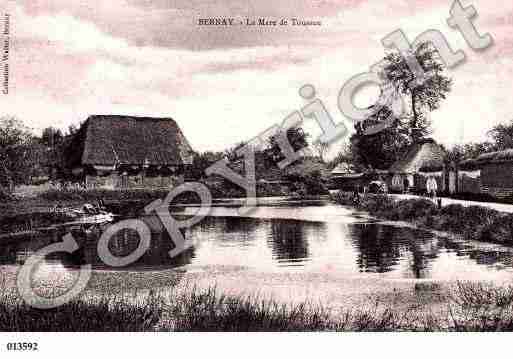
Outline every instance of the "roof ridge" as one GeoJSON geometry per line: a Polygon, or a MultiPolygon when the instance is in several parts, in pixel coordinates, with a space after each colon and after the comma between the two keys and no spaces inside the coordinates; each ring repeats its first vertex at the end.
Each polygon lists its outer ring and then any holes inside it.
{"type": "Polygon", "coordinates": [[[90,115],[87,119],[87,120],[98,119],[124,119],[143,120],[164,121],[171,121],[176,123],[176,121],[171,117],[160,117],[144,116],[122,115],[113,114],[110,114],[106,115],[90,115]]]}

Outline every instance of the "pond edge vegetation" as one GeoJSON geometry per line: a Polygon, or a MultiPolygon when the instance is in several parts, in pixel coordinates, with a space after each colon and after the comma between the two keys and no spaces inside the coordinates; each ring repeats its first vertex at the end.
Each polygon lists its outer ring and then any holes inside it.
{"type": "Polygon", "coordinates": [[[466,240],[472,240],[513,246],[513,215],[477,205],[465,206],[458,204],[450,204],[439,208],[432,200],[420,198],[398,200],[386,195],[377,194],[377,195],[370,194],[360,197],[359,203],[354,203],[352,193],[346,192],[339,192],[331,196],[336,203],[343,205],[349,205],[366,212],[378,218],[394,221],[403,221],[410,222],[420,228],[431,230],[447,232],[460,236],[466,240]]]}
{"type": "Polygon", "coordinates": [[[330,308],[308,302],[293,304],[283,304],[271,299],[262,299],[255,295],[241,296],[226,296],[213,287],[202,290],[194,289],[178,293],[174,292],[152,291],[147,294],[136,293],[115,295],[101,294],[85,294],[69,303],[54,309],[40,310],[26,305],[13,290],[3,290],[0,294],[0,330],[5,332],[64,331],[70,332],[111,331],[263,331],[513,331],[513,287],[498,287],[488,283],[456,282],[445,292],[441,292],[438,284],[431,284],[428,289],[416,285],[414,291],[420,297],[424,297],[428,304],[414,304],[405,308],[400,308],[379,299],[369,301],[369,305],[355,308],[330,308]],[[437,310],[428,302],[443,303],[437,310]]]}

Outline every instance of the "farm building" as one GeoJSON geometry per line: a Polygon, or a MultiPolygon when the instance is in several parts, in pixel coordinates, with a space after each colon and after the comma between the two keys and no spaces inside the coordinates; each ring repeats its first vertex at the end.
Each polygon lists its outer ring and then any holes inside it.
{"type": "Polygon", "coordinates": [[[333,169],[330,174],[330,187],[334,189],[339,189],[351,191],[357,188],[363,188],[364,180],[364,173],[356,173],[352,168],[349,163],[342,162],[333,169]]]}
{"type": "Polygon", "coordinates": [[[502,198],[508,197],[513,195],[513,149],[508,149],[506,150],[481,154],[475,161],[476,165],[480,172],[480,189],[481,193],[485,193],[495,197],[502,198]]]}
{"type": "Polygon", "coordinates": [[[188,166],[192,164],[193,152],[191,147],[175,121],[170,118],[157,118],[107,115],[97,116],[89,117],[79,130],[71,143],[66,161],[75,179],[82,181],[89,187],[110,188],[168,188],[183,182],[188,166]]]}
{"type": "MultiPolygon", "coordinates": [[[[445,153],[442,147],[436,143],[433,139],[424,139],[411,146],[404,157],[396,162],[390,167],[389,171],[391,175],[389,187],[392,191],[402,191],[410,189],[419,192],[426,192],[426,184],[429,178],[433,178],[436,180],[438,191],[443,191],[447,188],[446,183],[446,174],[444,170],[444,161],[445,153]]],[[[455,177],[453,179],[449,187],[455,189],[456,183],[455,177]]],[[[449,172],[449,180],[451,176],[449,172]]],[[[456,176],[452,173],[452,177],[456,176]]]]}
{"type": "Polygon", "coordinates": [[[342,164],[338,166],[331,172],[330,177],[331,188],[336,189],[340,189],[348,191],[352,191],[356,189],[362,190],[366,187],[368,187],[372,181],[382,181],[386,183],[388,182],[389,175],[388,171],[382,170],[369,170],[362,172],[355,172],[346,164],[342,164]]]}

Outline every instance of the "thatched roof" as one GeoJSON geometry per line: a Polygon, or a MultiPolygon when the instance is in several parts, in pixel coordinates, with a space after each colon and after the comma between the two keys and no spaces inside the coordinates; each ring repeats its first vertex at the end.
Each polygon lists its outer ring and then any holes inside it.
{"type": "Polygon", "coordinates": [[[416,173],[422,170],[439,170],[443,168],[445,153],[442,147],[433,140],[431,139],[425,139],[413,145],[412,145],[404,157],[396,162],[390,167],[389,172],[396,173],[416,173]]]}
{"type": "Polygon", "coordinates": [[[477,157],[476,162],[479,164],[496,163],[513,162],[513,149],[505,149],[507,150],[486,153],[481,155],[477,157]]]}
{"type": "Polygon", "coordinates": [[[81,128],[74,142],[73,149],[76,163],[79,159],[81,165],[104,165],[111,166],[117,164],[140,165],[145,163],[151,165],[178,165],[192,163],[192,149],[174,120],[170,118],[158,118],[110,115],[102,115],[100,116],[90,116],[81,128]]]}
{"type": "Polygon", "coordinates": [[[475,170],[479,168],[479,164],[477,160],[473,159],[466,159],[458,163],[458,168],[461,170],[465,170],[470,171],[475,170]]]}

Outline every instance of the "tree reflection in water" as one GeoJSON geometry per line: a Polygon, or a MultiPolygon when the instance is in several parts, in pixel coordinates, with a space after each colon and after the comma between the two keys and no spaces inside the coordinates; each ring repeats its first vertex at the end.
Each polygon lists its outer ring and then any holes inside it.
{"type": "Polygon", "coordinates": [[[357,264],[361,272],[367,272],[384,273],[394,270],[399,264],[401,258],[406,257],[409,261],[407,277],[413,276],[415,278],[425,278],[429,277],[430,264],[432,260],[438,257],[440,247],[432,235],[428,232],[406,228],[372,223],[374,224],[359,224],[350,226],[350,231],[352,235],[354,245],[359,251],[357,260],[357,264]]]}
{"type": "Polygon", "coordinates": [[[295,220],[272,220],[267,242],[272,250],[273,258],[279,261],[288,262],[293,262],[309,258],[308,244],[305,232],[305,227],[307,223],[295,220]]]}
{"type": "MultiPolygon", "coordinates": [[[[138,261],[124,268],[114,270],[139,271],[170,269],[189,264],[197,266],[228,265],[248,266],[265,270],[269,268],[289,270],[289,266],[299,269],[337,268],[350,274],[356,272],[385,273],[392,272],[391,277],[398,278],[396,271],[403,278],[427,278],[443,275],[443,269],[452,261],[458,261],[458,265],[467,266],[474,271],[482,270],[474,266],[491,267],[495,270],[513,267],[513,249],[501,246],[457,240],[435,236],[425,231],[377,222],[363,222],[367,219],[343,212],[340,216],[329,217],[341,222],[317,222],[300,220],[303,207],[281,208],[277,213],[274,207],[268,212],[286,215],[293,218],[247,218],[234,216],[218,217],[208,217],[193,227],[185,231],[185,236],[188,240],[197,239],[199,244],[175,258],[170,258],[168,253],[173,247],[173,242],[156,216],[140,216],[151,229],[152,235],[150,248],[138,261]],[[340,261],[347,261],[350,257],[350,265],[340,265],[340,261]],[[350,220],[344,223],[346,217],[350,220]]],[[[101,235],[101,229],[72,232],[81,249],[72,254],[55,253],[46,257],[47,264],[59,263],[69,268],[77,268],[83,264],[92,264],[94,269],[103,270],[111,269],[102,263],[97,252],[98,241],[101,235]]],[[[53,242],[59,241],[70,228],[64,228],[62,233],[44,233],[36,237],[3,243],[0,247],[0,265],[22,265],[31,254],[53,242]]],[[[139,244],[139,238],[136,232],[127,230],[116,233],[109,242],[109,248],[114,256],[126,256],[133,252],[139,244]]]]}

